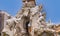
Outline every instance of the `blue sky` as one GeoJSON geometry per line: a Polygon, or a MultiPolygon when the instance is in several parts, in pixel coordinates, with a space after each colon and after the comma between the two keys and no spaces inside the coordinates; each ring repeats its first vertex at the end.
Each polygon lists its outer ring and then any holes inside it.
{"type": "MultiPolygon", "coordinates": [[[[55,23],[60,23],[60,0],[36,0],[36,3],[37,5],[42,4],[43,6],[43,8],[46,13],[46,20],[48,21],[50,18],[52,22],[55,23]]],[[[22,0],[0,0],[0,10],[8,11],[6,12],[10,14],[13,16],[15,16],[18,11],[22,8],[22,0]]]]}

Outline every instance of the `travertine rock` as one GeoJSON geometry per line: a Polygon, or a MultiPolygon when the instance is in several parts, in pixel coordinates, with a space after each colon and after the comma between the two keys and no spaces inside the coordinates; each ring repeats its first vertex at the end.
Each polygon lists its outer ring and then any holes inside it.
{"type": "Polygon", "coordinates": [[[14,22],[15,18],[13,18],[11,19],[6,20],[6,24],[4,26],[4,30],[3,28],[2,33],[5,33],[9,35],[9,36],[13,36],[15,31],[14,27],[15,25],[15,20],[14,22]]]}
{"type": "MultiPolygon", "coordinates": [[[[46,34],[46,31],[48,33],[49,32],[50,35],[50,31],[51,33],[55,33],[60,31],[60,29],[58,31],[56,30],[56,26],[53,25],[51,25],[52,23],[49,23],[44,20],[46,19],[46,13],[42,12],[43,11],[43,8],[42,5],[38,5],[37,7],[36,4],[35,0],[22,0],[23,1],[23,6],[22,9],[18,12],[15,17],[8,16],[8,18],[7,19],[5,18],[6,20],[4,20],[5,21],[4,27],[2,31],[2,36],[6,35],[6,36],[9,35],[9,36],[44,36],[44,34],[46,34]],[[53,27],[53,28],[52,28],[53,27]],[[43,34],[43,35],[42,34],[43,34]]],[[[54,35],[54,34],[51,34],[54,35]]],[[[60,28],[60,27],[59,27],[60,28]]]]}

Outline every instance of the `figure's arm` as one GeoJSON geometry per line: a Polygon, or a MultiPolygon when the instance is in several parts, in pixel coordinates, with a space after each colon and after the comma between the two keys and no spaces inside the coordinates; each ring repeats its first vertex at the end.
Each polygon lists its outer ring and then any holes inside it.
{"type": "Polygon", "coordinates": [[[42,11],[43,9],[42,10],[43,6],[41,5],[39,5],[39,11],[42,11]]]}
{"type": "Polygon", "coordinates": [[[19,11],[18,12],[15,17],[18,18],[20,18],[23,14],[24,10],[23,12],[23,9],[19,11]]]}

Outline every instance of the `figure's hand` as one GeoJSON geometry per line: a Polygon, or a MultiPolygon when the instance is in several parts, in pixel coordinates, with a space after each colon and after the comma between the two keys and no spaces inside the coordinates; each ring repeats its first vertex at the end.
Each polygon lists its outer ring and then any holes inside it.
{"type": "Polygon", "coordinates": [[[39,11],[42,11],[43,6],[41,5],[39,5],[39,11]]]}

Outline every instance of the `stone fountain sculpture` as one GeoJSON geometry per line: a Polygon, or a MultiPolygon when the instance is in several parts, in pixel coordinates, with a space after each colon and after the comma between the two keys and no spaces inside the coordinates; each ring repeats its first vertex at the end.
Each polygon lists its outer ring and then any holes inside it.
{"type": "MultiPolygon", "coordinates": [[[[40,5],[36,6],[36,4],[35,0],[22,0],[23,4],[23,6],[21,10],[17,13],[15,17],[13,17],[10,19],[6,20],[6,26],[5,24],[3,31],[2,29],[2,33],[4,33],[8,34],[10,36],[38,36],[38,34],[40,30],[40,25],[44,25],[41,27],[45,27],[46,25],[45,20],[46,14],[42,12],[42,7],[43,9],[42,5],[40,5]],[[37,34],[36,35],[36,33],[37,33],[37,34]]],[[[3,36],[4,34],[1,35],[3,36]]]]}

